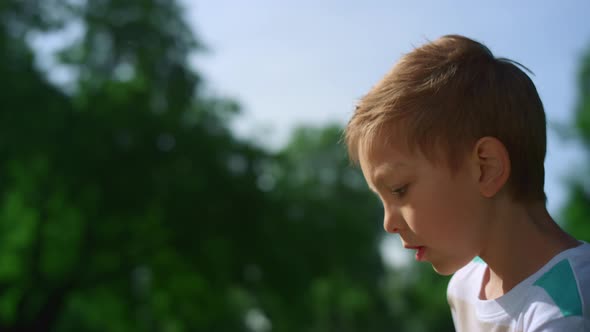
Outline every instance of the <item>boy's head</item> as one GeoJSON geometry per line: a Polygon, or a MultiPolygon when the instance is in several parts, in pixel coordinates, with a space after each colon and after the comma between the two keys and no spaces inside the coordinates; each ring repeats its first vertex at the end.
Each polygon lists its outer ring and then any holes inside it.
{"type": "Polygon", "coordinates": [[[525,203],[544,202],[544,162],[546,147],[546,121],[542,103],[532,81],[513,61],[495,57],[486,46],[462,36],[448,35],[420,47],[405,55],[386,76],[361,99],[352,118],[348,124],[345,137],[351,159],[358,163],[362,153],[369,153],[377,140],[403,143],[410,151],[419,152],[436,164],[446,165],[454,172],[459,170],[464,159],[473,149],[477,141],[484,137],[493,137],[503,144],[508,154],[510,171],[505,187],[513,200],[525,203]]]}

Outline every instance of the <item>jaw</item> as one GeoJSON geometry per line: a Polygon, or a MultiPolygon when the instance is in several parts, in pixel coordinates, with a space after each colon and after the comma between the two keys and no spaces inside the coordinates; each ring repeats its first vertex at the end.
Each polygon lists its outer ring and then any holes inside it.
{"type": "Polygon", "coordinates": [[[465,266],[472,261],[475,256],[471,257],[468,256],[464,257],[454,257],[442,259],[438,259],[435,257],[430,261],[435,272],[440,275],[448,276],[453,274],[465,266]]]}

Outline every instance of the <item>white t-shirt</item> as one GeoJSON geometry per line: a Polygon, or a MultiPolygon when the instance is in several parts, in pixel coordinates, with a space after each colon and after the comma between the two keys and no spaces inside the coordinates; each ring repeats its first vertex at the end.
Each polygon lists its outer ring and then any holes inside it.
{"type": "Polygon", "coordinates": [[[481,259],[477,258],[455,273],[448,284],[447,295],[455,327],[457,332],[528,332],[532,331],[557,332],[590,331],[590,244],[584,242],[578,246],[559,253],[540,269],[502,296],[493,300],[480,300],[479,296],[486,265],[481,259]]]}

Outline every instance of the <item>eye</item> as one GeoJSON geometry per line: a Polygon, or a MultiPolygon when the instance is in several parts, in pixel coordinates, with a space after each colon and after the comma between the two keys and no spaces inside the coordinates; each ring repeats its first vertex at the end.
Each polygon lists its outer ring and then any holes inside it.
{"type": "Polygon", "coordinates": [[[399,198],[401,198],[407,193],[408,185],[403,185],[403,186],[391,189],[391,193],[399,198]]]}

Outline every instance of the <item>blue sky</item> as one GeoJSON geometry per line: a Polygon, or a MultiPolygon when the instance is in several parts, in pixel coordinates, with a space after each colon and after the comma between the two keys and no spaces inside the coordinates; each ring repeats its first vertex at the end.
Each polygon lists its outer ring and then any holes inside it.
{"type": "MultiPolygon", "coordinates": [[[[192,60],[198,71],[203,74],[212,92],[237,99],[243,107],[243,112],[232,124],[239,135],[253,139],[271,148],[278,148],[287,141],[291,130],[301,124],[317,126],[335,122],[344,124],[351,115],[355,102],[390,69],[400,56],[426,41],[451,33],[462,34],[483,42],[498,56],[508,57],[525,65],[535,73],[533,79],[544,103],[549,123],[565,124],[571,121],[577,95],[576,82],[578,64],[583,51],[590,49],[590,1],[450,1],[327,1],[214,0],[202,1],[184,0],[187,18],[209,50],[206,54],[196,55],[192,60]]],[[[567,198],[563,179],[576,170],[583,161],[580,150],[574,142],[561,140],[551,129],[546,163],[547,181],[546,186],[550,211],[555,213],[567,198]]]]}

